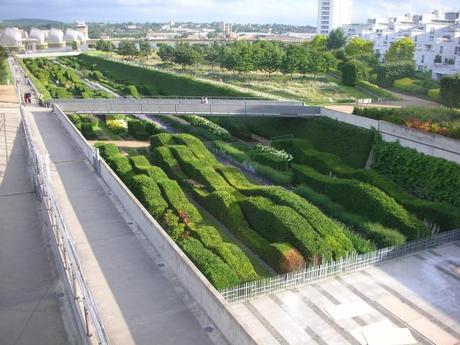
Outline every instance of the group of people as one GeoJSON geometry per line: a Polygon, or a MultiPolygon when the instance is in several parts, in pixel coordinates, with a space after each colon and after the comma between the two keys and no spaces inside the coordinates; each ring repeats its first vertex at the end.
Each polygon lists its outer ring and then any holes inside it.
{"type": "Polygon", "coordinates": [[[25,92],[24,95],[24,103],[27,104],[31,104],[31,100],[32,96],[30,92],[25,92]]]}

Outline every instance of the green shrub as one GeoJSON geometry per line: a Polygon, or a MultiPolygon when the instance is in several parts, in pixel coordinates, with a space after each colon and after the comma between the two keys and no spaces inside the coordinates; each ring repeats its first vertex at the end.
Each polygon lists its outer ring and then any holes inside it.
{"type": "Polygon", "coordinates": [[[266,261],[279,273],[285,273],[299,270],[305,268],[305,261],[300,252],[295,248],[288,243],[273,243],[268,246],[265,257],[266,261]]]}
{"type": "Polygon", "coordinates": [[[127,85],[123,90],[123,95],[135,98],[140,98],[140,95],[135,85],[127,85]]]}
{"type": "Polygon", "coordinates": [[[327,217],[323,212],[311,203],[292,192],[280,187],[262,187],[251,189],[245,193],[253,196],[261,196],[269,199],[277,205],[281,205],[290,207],[306,219],[311,226],[321,237],[327,244],[333,253],[334,259],[346,256],[354,251],[353,245],[345,233],[345,228],[340,224],[327,217]]]}
{"type": "Polygon", "coordinates": [[[145,175],[137,175],[133,177],[130,188],[133,193],[138,199],[152,215],[155,219],[161,219],[169,204],[163,199],[160,189],[153,179],[145,175]]]}
{"type": "Polygon", "coordinates": [[[355,87],[358,79],[358,65],[357,61],[353,60],[350,60],[343,64],[342,71],[342,83],[345,85],[355,87]]]}
{"type": "Polygon", "coordinates": [[[205,129],[214,135],[223,139],[227,139],[230,138],[230,134],[227,130],[212,122],[202,117],[194,115],[189,115],[191,116],[185,116],[184,118],[190,123],[195,126],[200,127],[205,129]]]}
{"type": "Polygon", "coordinates": [[[115,144],[98,142],[98,143],[95,144],[95,147],[99,149],[101,157],[106,158],[110,156],[112,156],[120,154],[120,152],[118,148],[115,144]]]}
{"type": "Polygon", "coordinates": [[[428,97],[436,101],[439,101],[440,99],[440,89],[438,88],[432,88],[434,89],[429,89],[427,92],[428,97]]]}
{"type": "Polygon", "coordinates": [[[162,146],[155,149],[151,152],[151,159],[154,164],[160,166],[170,177],[178,180],[182,180],[188,178],[182,171],[178,162],[174,157],[169,147],[162,146]]]}
{"type": "Polygon", "coordinates": [[[182,238],[178,242],[181,248],[195,265],[196,265],[208,280],[218,289],[222,289],[237,286],[240,282],[240,280],[235,271],[234,271],[219,257],[210,250],[205,248],[199,241],[191,237],[186,239],[182,238]]]}
{"type": "Polygon", "coordinates": [[[198,223],[202,221],[202,217],[200,213],[194,205],[189,201],[187,197],[183,192],[181,188],[176,181],[170,180],[164,180],[158,183],[165,198],[168,202],[171,207],[176,213],[180,218],[185,217],[189,221],[193,223],[198,223]]]}
{"type": "Polygon", "coordinates": [[[315,257],[319,257],[327,261],[332,258],[332,254],[327,246],[325,246],[321,239],[308,222],[290,207],[276,205],[266,198],[260,197],[251,197],[241,201],[240,204],[247,220],[253,228],[270,241],[279,243],[286,242],[292,243],[302,254],[308,263],[315,262],[315,257]]]}
{"type": "Polygon", "coordinates": [[[168,208],[165,212],[161,221],[162,226],[167,230],[171,238],[176,242],[184,236],[185,230],[185,224],[181,223],[179,217],[175,215],[174,211],[168,208]]]}
{"type": "Polygon", "coordinates": [[[274,154],[266,153],[255,153],[253,156],[255,161],[259,162],[261,164],[266,165],[271,168],[282,171],[284,171],[288,170],[289,165],[288,161],[282,158],[272,155],[274,154]]]}
{"type": "Polygon", "coordinates": [[[159,133],[161,134],[157,134],[150,137],[150,150],[152,151],[157,148],[162,146],[173,145],[174,143],[174,138],[173,134],[167,133],[159,133]]]}
{"type": "Polygon", "coordinates": [[[392,198],[377,188],[369,184],[355,180],[338,178],[334,179],[322,174],[311,168],[293,164],[294,176],[294,182],[298,184],[307,184],[312,188],[325,194],[332,200],[341,204],[350,211],[363,215],[373,220],[389,227],[394,227],[410,239],[422,237],[427,234],[427,230],[420,221],[410,214],[392,198]]]}
{"type": "Polygon", "coordinates": [[[175,134],[174,139],[175,143],[179,145],[186,145],[195,156],[197,158],[205,161],[210,164],[218,163],[213,154],[211,154],[201,140],[192,135],[188,134],[175,134]]]}
{"type": "Polygon", "coordinates": [[[377,78],[378,82],[386,85],[391,86],[395,80],[407,77],[412,77],[415,73],[415,66],[414,62],[410,61],[403,61],[399,62],[395,62],[387,63],[380,65],[377,69],[377,78]]]}
{"type": "Polygon", "coordinates": [[[120,154],[119,155],[109,156],[107,157],[107,161],[109,165],[112,169],[128,187],[130,187],[131,179],[134,173],[131,165],[129,159],[124,156],[120,154]]]}
{"type": "Polygon", "coordinates": [[[94,130],[93,125],[90,123],[81,123],[80,126],[82,135],[87,139],[94,139],[96,138],[96,134],[94,130]]]}
{"type": "Polygon", "coordinates": [[[254,187],[242,172],[236,168],[229,166],[222,166],[215,169],[226,181],[229,185],[239,190],[251,189],[254,187]]]}
{"type": "Polygon", "coordinates": [[[440,86],[440,99],[441,103],[449,107],[460,108],[460,73],[450,76],[445,76],[441,79],[440,86]]]}
{"type": "Polygon", "coordinates": [[[148,167],[150,167],[150,163],[148,159],[145,156],[139,155],[135,156],[131,156],[129,159],[134,170],[137,174],[143,174],[148,167]]]}
{"type": "Polygon", "coordinates": [[[460,167],[456,164],[443,159],[429,156],[420,153],[413,149],[403,147],[396,143],[386,143],[381,140],[377,140],[375,146],[375,159],[373,168],[383,175],[387,176],[392,180],[419,197],[430,200],[436,201],[445,202],[457,207],[460,207],[460,167]]]}
{"type": "Polygon", "coordinates": [[[391,246],[404,244],[406,240],[404,235],[393,229],[387,228],[380,224],[372,222],[365,218],[354,213],[351,213],[342,206],[334,202],[324,195],[314,191],[306,185],[300,185],[296,190],[297,193],[317,206],[329,216],[338,220],[349,226],[355,231],[363,235],[364,237],[373,241],[377,244],[379,248],[383,248],[391,246]]]}

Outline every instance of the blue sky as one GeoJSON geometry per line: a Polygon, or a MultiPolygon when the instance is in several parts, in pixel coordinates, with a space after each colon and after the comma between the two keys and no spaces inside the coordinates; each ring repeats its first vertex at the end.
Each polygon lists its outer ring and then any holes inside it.
{"type": "MultiPolygon", "coordinates": [[[[106,21],[115,22],[138,21],[165,22],[170,20],[181,21],[207,22],[224,20],[228,22],[249,23],[268,23],[305,24],[316,25],[317,0],[78,0],[0,0],[0,18],[42,18],[66,21],[72,21],[76,19],[84,19],[88,21],[106,21]]],[[[354,0],[353,7],[353,22],[364,21],[367,17],[390,15],[400,15],[410,10],[412,2],[413,13],[431,12],[435,8],[447,10],[460,10],[459,0],[434,0],[430,1],[410,0],[354,0]]]]}

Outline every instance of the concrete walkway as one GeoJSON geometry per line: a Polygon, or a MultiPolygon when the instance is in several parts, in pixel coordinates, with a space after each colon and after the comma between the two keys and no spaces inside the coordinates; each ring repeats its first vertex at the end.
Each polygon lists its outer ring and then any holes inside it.
{"type": "Polygon", "coordinates": [[[42,345],[52,345],[73,344],[73,337],[68,338],[64,324],[58,294],[60,288],[54,264],[48,256],[38,211],[39,204],[36,198],[28,172],[26,151],[23,133],[20,127],[20,120],[16,103],[16,108],[0,108],[0,344],[5,345],[27,345],[31,344],[42,345]]]}
{"type": "MultiPolygon", "coordinates": [[[[42,150],[46,149],[50,155],[52,184],[65,220],[75,242],[88,283],[110,338],[113,344],[212,344],[204,327],[211,324],[201,325],[183,301],[182,288],[166,278],[164,272],[167,268],[158,267],[133,230],[127,223],[121,206],[113,199],[103,183],[94,173],[79,151],[72,143],[70,137],[53,114],[39,108],[30,108],[37,128],[32,130],[41,143],[42,150]]],[[[193,301],[189,306],[194,307],[193,301]]]]}

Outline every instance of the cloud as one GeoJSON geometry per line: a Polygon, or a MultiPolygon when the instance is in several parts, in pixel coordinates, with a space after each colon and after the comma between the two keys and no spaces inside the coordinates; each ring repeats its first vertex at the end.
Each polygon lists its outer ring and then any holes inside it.
{"type": "MultiPolygon", "coordinates": [[[[165,22],[170,20],[183,21],[207,22],[224,20],[228,22],[249,23],[272,23],[305,24],[316,25],[317,7],[317,0],[150,0],[16,0],[0,0],[0,15],[4,18],[42,18],[66,21],[72,21],[78,18],[83,18],[89,21],[108,21],[115,22],[138,21],[165,22]]],[[[354,0],[353,11],[353,22],[364,22],[368,17],[395,16],[409,12],[413,3],[414,12],[419,13],[431,12],[437,7],[441,9],[453,11],[460,10],[460,6],[457,0],[418,1],[414,0],[382,0],[378,1],[360,0],[354,0]]]]}

